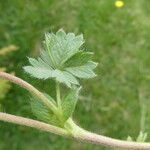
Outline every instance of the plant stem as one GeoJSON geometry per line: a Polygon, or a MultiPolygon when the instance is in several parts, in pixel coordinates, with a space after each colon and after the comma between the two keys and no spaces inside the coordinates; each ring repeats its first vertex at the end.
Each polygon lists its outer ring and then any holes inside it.
{"type": "Polygon", "coordinates": [[[0,120],[7,122],[13,123],[15,124],[22,125],[35,128],[41,130],[54,133],[55,134],[61,135],[64,136],[68,136],[68,134],[66,130],[62,128],[58,127],[48,124],[46,124],[46,123],[31,119],[22,117],[9,114],[0,112],[0,120]]]}
{"type": "Polygon", "coordinates": [[[58,108],[61,110],[62,109],[61,102],[60,90],[60,86],[59,82],[56,81],[56,95],[58,108]]]}
{"type": "Polygon", "coordinates": [[[126,141],[115,139],[108,137],[107,137],[93,133],[92,133],[88,131],[82,131],[84,132],[79,131],[81,132],[77,135],[76,134],[76,139],[80,140],[81,141],[90,143],[94,144],[103,145],[107,147],[116,148],[123,149],[140,150],[150,150],[150,143],[144,143],[132,142],[126,141]]]}
{"type": "Polygon", "coordinates": [[[7,73],[0,71],[0,78],[2,78],[10,81],[24,88],[30,92],[32,94],[40,98],[41,101],[56,114],[57,114],[57,108],[51,101],[50,102],[48,98],[43,95],[44,94],[39,91],[34,87],[25,81],[19,78],[7,73]]]}
{"type": "Polygon", "coordinates": [[[131,142],[120,140],[119,140],[104,136],[93,133],[92,133],[81,128],[74,123],[70,123],[73,124],[74,132],[73,134],[68,133],[65,129],[47,124],[42,122],[31,119],[26,118],[12,115],[0,112],[0,120],[7,122],[31,127],[56,134],[67,137],[72,138],[76,140],[85,142],[94,144],[103,145],[107,147],[118,148],[128,149],[137,150],[150,150],[150,143],[143,143],[131,142]]]}

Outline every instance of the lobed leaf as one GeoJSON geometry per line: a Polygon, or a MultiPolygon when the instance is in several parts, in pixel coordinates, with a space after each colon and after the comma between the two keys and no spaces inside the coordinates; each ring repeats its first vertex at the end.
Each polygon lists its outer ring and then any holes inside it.
{"type": "Polygon", "coordinates": [[[54,77],[53,76],[53,72],[47,68],[41,67],[25,66],[27,67],[23,67],[24,70],[33,77],[35,77],[41,79],[46,79],[54,77]]]}
{"type": "Polygon", "coordinates": [[[70,72],[70,73],[79,78],[92,78],[96,76],[96,75],[93,70],[95,67],[96,69],[97,63],[95,63],[91,61],[89,62],[84,65],[76,67],[72,67],[66,68],[66,71],[70,72]]]}
{"type": "MultiPolygon", "coordinates": [[[[53,115],[53,112],[45,106],[44,105],[37,97],[31,97],[30,99],[31,109],[33,113],[38,119],[47,123],[49,123],[55,125],[60,126],[60,123],[58,119],[54,113],[53,115]]],[[[49,95],[45,94],[49,100],[51,100],[55,105],[55,102],[49,95]]]]}
{"type": "Polygon", "coordinates": [[[59,67],[61,65],[77,52],[82,44],[84,43],[83,39],[83,35],[76,36],[73,34],[66,34],[63,30],[59,30],[56,34],[50,33],[45,34],[45,46],[48,50],[49,54],[53,64],[53,67],[59,67]]]}
{"type": "Polygon", "coordinates": [[[65,33],[62,29],[55,33],[57,34],[51,33],[47,33],[45,34],[44,47],[45,49],[41,51],[40,57],[36,59],[32,58],[28,58],[29,62],[30,62],[31,66],[27,66],[23,67],[24,70],[33,77],[40,79],[46,79],[53,78],[58,81],[66,85],[71,88],[73,84],[74,85],[79,85],[78,78],[92,78],[96,76],[93,70],[96,66],[97,64],[91,61],[92,53],[83,51],[84,50],[80,50],[80,48],[84,42],[83,35],[79,35],[77,36],[76,37],[74,33],[65,33]]]}
{"type": "Polygon", "coordinates": [[[63,115],[64,117],[64,122],[68,119],[70,118],[68,117],[71,117],[75,109],[76,104],[78,100],[78,96],[80,88],[75,88],[77,89],[71,89],[68,94],[64,97],[62,104],[63,115]]]}
{"type": "Polygon", "coordinates": [[[64,66],[67,67],[75,67],[84,65],[86,63],[91,60],[93,53],[89,52],[85,52],[81,51],[79,52],[74,55],[69,59],[65,62],[64,66]]]}

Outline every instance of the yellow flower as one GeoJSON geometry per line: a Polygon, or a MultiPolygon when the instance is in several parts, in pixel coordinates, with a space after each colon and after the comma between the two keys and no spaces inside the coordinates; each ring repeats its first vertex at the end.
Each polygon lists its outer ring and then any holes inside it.
{"type": "Polygon", "coordinates": [[[115,6],[119,8],[123,7],[124,6],[124,2],[120,0],[118,0],[115,2],[115,6]]]}

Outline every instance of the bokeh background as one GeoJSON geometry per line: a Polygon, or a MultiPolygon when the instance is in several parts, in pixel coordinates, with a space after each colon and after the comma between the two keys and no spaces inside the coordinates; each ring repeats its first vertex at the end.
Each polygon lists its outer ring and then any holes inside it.
{"type": "MultiPolygon", "coordinates": [[[[22,66],[27,65],[27,56],[34,57],[38,55],[41,47],[41,43],[45,32],[50,31],[54,32],[61,28],[68,32],[74,32],[77,34],[83,33],[86,40],[85,45],[86,49],[95,53],[94,60],[99,63],[96,72],[98,75],[94,80],[83,81],[83,88],[81,94],[82,98],[80,99],[75,111],[74,116],[75,120],[84,128],[103,135],[121,139],[126,139],[128,135],[136,138],[140,130],[150,133],[150,68],[150,1],[146,0],[124,0],[125,5],[121,8],[115,7],[115,0],[19,0],[0,0],[0,68],[21,78],[31,83],[43,91],[53,92],[53,82],[48,80],[41,81],[31,78],[23,72],[22,66]]],[[[42,132],[35,129],[19,126],[7,123],[0,122],[0,150],[78,150],[109,150],[111,149],[98,146],[78,142],[51,134],[42,132]]],[[[13,114],[34,118],[29,105],[29,94],[23,89],[13,84],[0,80],[0,96],[1,110],[13,114]]],[[[150,135],[147,140],[150,140],[150,135]]]]}

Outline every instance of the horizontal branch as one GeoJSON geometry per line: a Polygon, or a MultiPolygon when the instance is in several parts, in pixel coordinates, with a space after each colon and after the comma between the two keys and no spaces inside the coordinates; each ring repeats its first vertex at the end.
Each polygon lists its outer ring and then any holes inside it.
{"type": "Polygon", "coordinates": [[[150,150],[150,143],[144,143],[132,142],[121,140],[115,139],[108,137],[104,136],[89,132],[90,131],[86,131],[82,133],[76,137],[77,139],[85,142],[101,145],[103,145],[107,147],[115,148],[119,149],[136,150],[150,150]]]}
{"type": "Polygon", "coordinates": [[[63,136],[68,136],[68,135],[67,131],[59,127],[58,127],[48,124],[35,120],[22,117],[9,114],[0,112],[0,120],[6,122],[14,123],[15,124],[22,125],[34,128],[45,131],[49,132],[63,136]]]}
{"type": "Polygon", "coordinates": [[[11,82],[12,82],[24,88],[30,92],[30,93],[35,95],[35,96],[39,97],[42,102],[43,100],[43,102],[48,108],[49,106],[51,110],[55,113],[57,112],[57,108],[56,107],[50,100],[49,102],[49,99],[43,95],[44,94],[39,91],[34,87],[25,81],[19,78],[7,73],[0,71],[0,78],[8,80],[11,82]]]}

